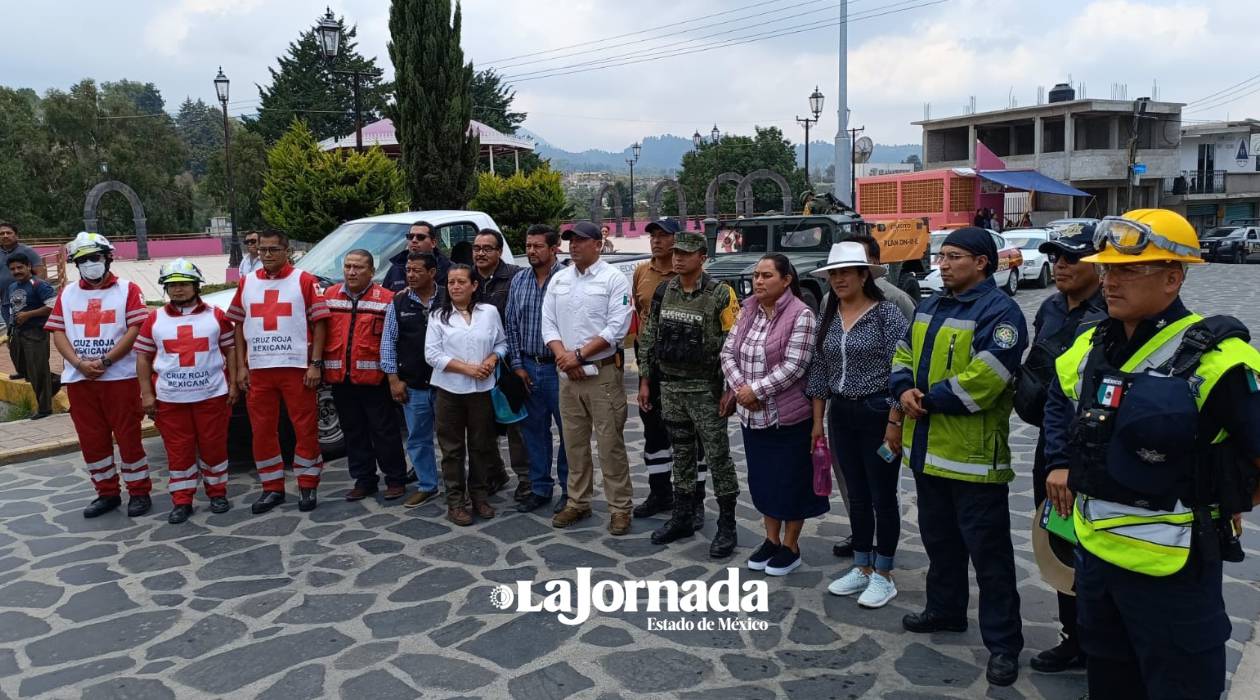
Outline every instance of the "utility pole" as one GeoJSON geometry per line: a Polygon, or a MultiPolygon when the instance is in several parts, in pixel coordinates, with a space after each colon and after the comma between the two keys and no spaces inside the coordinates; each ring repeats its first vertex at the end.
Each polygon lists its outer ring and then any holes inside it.
{"type": "MultiPolygon", "coordinates": [[[[856,212],[856,150],[851,147],[849,164],[850,168],[850,205],[856,212]]],[[[851,128],[847,130],[847,135],[850,136],[850,143],[855,143],[858,134],[864,131],[864,127],[851,128]]]]}
{"type": "MultiPolygon", "coordinates": [[[[848,129],[847,78],[847,12],[848,0],[841,0],[838,53],[839,75],[837,107],[838,111],[838,129],[835,142],[835,182],[833,188],[835,196],[842,201],[845,199],[844,182],[852,179],[852,143],[848,129]]],[[[851,191],[848,205],[853,206],[851,191]]]]}
{"type": "Polygon", "coordinates": [[[1137,162],[1138,139],[1140,120],[1145,117],[1146,112],[1150,98],[1142,97],[1133,102],[1133,114],[1128,145],[1127,188],[1127,203],[1125,211],[1130,211],[1135,207],[1133,202],[1135,182],[1139,175],[1135,169],[1137,162]]]}

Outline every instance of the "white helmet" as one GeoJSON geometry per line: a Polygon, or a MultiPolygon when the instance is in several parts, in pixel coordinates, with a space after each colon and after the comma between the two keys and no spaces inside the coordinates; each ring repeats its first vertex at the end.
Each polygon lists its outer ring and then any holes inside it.
{"type": "Polygon", "coordinates": [[[79,232],[71,242],[66,246],[67,254],[71,261],[77,263],[80,258],[97,253],[113,254],[114,248],[107,238],[101,234],[85,232],[79,232]]]}
{"type": "Polygon", "coordinates": [[[169,283],[188,282],[194,283],[199,285],[205,282],[203,274],[196,265],[183,258],[178,258],[167,263],[161,267],[158,280],[160,284],[164,286],[169,283]]]}

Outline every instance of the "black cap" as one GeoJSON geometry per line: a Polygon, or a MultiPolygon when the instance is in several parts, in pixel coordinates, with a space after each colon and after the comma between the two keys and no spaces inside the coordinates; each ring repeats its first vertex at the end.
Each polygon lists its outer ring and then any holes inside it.
{"type": "Polygon", "coordinates": [[[563,240],[570,240],[576,237],[594,240],[601,240],[603,238],[600,227],[590,221],[577,221],[570,230],[563,232],[561,236],[563,240]]]}
{"type": "Polygon", "coordinates": [[[1081,228],[1079,232],[1071,236],[1066,236],[1043,243],[1038,247],[1038,251],[1044,254],[1055,253],[1064,253],[1079,256],[1091,255],[1097,252],[1093,242],[1095,228],[1092,223],[1081,228]]]}
{"type": "Polygon", "coordinates": [[[973,226],[967,226],[952,231],[946,238],[942,245],[948,245],[961,248],[977,256],[984,255],[987,259],[986,275],[991,275],[997,270],[998,258],[998,251],[991,234],[985,229],[973,226]]]}
{"type": "Polygon", "coordinates": [[[650,234],[659,231],[666,234],[675,235],[681,231],[681,227],[676,219],[670,218],[663,218],[659,220],[651,222],[645,227],[645,231],[650,234]]]}

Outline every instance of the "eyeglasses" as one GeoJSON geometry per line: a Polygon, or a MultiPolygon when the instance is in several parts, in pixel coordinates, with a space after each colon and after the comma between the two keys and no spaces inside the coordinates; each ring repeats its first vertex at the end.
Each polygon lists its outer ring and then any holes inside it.
{"type": "Polygon", "coordinates": [[[422,241],[428,239],[430,235],[421,233],[416,234],[406,233],[406,239],[410,241],[422,241]]]}
{"type": "Polygon", "coordinates": [[[1078,264],[1081,260],[1083,256],[1082,255],[1067,253],[1050,253],[1046,255],[1048,260],[1051,264],[1056,264],[1059,260],[1063,260],[1066,264],[1073,265],[1078,264]]]}
{"type": "Polygon", "coordinates": [[[500,249],[495,246],[474,246],[472,249],[474,253],[486,253],[495,252],[500,249]]]}
{"type": "Polygon", "coordinates": [[[245,245],[250,246],[255,246],[259,243],[257,239],[248,239],[246,240],[245,241],[245,245]]]}
{"type": "Polygon", "coordinates": [[[286,249],[282,247],[272,246],[260,247],[257,252],[261,255],[271,255],[284,253],[286,249]]]}
{"type": "Polygon", "coordinates": [[[1097,265],[1096,268],[1100,277],[1107,278],[1121,282],[1130,281],[1173,269],[1171,266],[1155,264],[1121,264],[1117,265],[1097,265]]]}
{"type": "Polygon", "coordinates": [[[941,253],[936,256],[937,263],[946,261],[954,263],[966,258],[971,258],[978,257],[974,254],[960,253],[941,253]]]}

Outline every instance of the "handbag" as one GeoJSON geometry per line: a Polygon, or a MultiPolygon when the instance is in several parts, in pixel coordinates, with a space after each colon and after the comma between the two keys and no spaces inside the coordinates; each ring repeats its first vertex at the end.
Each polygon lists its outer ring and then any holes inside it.
{"type": "Polygon", "coordinates": [[[732,390],[727,390],[722,395],[719,401],[719,407],[718,414],[720,418],[727,418],[734,414],[736,410],[736,405],[735,392],[732,390]]]}
{"type": "Polygon", "coordinates": [[[508,425],[520,422],[528,416],[528,412],[523,400],[525,389],[522,380],[512,372],[504,372],[502,362],[496,364],[496,383],[490,391],[496,422],[503,425],[508,425]]]}
{"type": "Polygon", "coordinates": [[[814,444],[812,452],[813,474],[813,488],[815,495],[822,497],[829,497],[832,490],[832,464],[831,455],[825,437],[819,437],[814,444]]]}

